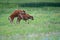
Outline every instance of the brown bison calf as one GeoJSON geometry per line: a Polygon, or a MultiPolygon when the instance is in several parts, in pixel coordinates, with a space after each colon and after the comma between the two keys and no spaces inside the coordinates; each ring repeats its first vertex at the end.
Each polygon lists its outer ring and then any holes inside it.
{"type": "Polygon", "coordinates": [[[22,19],[23,17],[21,16],[26,14],[24,10],[16,10],[9,16],[8,20],[9,19],[11,23],[12,23],[15,17],[18,17],[19,14],[22,19]]]}
{"type": "MultiPolygon", "coordinates": [[[[20,15],[18,15],[17,22],[20,22],[22,20],[26,21],[25,22],[29,19],[34,20],[33,16],[32,16],[28,14],[24,14],[26,15],[22,15],[22,19],[20,15]]],[[[28,21],[28,23],[29,23],[29,22],[28,21]]]]}

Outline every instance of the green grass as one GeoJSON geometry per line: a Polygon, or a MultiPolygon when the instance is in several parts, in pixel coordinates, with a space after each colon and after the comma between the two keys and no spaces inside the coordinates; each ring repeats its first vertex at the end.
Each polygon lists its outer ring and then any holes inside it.
{"type": "Polygon", "coordinates": [[[25,3],[36,2],[60,2],[60,0],[7,0],[3,1],[5,0],[0,0],[0,2],[4,2],[3,3],[8,1],[10,3],[17,3],[17,2],[21,3],[25,3]]]}
{"type": "MultiPolygon", "coordinates": [[[[19,25],[18,23],[17,25],[16,21],[16,17],[14,20],[14,24],[10,24],[8,19],[9,15],[17,8],[6,9],[8,8],[1,10],[0,15],[1,13],[0,18],[0,35],[7,35],[7,36],[19,34],[22,35],[32,34],[36,33],[34,34],[38,34],[42,35],[39,33],[44,33],[45,34],[51,32],[51,33],[54,32],[60,32],[60,11],[59,13],[60,9],[59,10],[60,7],[55,7],[57,8],[53,7],[49,7],[39,8],[35,8],[31,7],[33,8],[25,7],[26,8],[20,7],[19,9],[27,11],[25,12],[33,16],[34,18],[34,20],[29,20],[29,24],[28,24],[22,20],[19,25]],[[58,10],[58,11],[57,12],[57,10],[58,10]]],[[[49,39],[50,40],[59,40],[60,36],[60,35],[56,34],[58,35],[51,35],[48,37],[44,36],[43,38],[43,36],[33,37],[28,39],[28,37],[23,37],[20,39],[25,40],[45,40],[43,39],[47,40],[49,39]],[[48,39],[46,39],[47,37],[48,39]],[[55,36],[56,36],[56,37],[55,38],[55,36]]],[[[9,38],[8,36],[5,40],[14,40],[14,39],[9,38]],[[7,38],[8,38],[9,39],[7,39],[7,38]]],[[[4,39],[3,38],[3,40],[4,40],[4,39]]],[[[16,38],[16,40],[17,40],[17,39],[16,38]]]]}
{"type": "Polygon", "coordinates": [[[20,3],[25,3],[36,2],[60,2],[60,0],[0,0],[0,2],[7,2],[7,1],[11,3],[15,3],[19,2],[20,3]]]}

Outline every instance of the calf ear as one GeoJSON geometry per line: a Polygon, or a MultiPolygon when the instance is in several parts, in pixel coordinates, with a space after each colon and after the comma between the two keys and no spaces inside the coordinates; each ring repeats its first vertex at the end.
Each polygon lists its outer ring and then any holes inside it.
{"type": "Polygon", "coordinates": [[[24,9],[23,12],[25,12],[24,9]]]}

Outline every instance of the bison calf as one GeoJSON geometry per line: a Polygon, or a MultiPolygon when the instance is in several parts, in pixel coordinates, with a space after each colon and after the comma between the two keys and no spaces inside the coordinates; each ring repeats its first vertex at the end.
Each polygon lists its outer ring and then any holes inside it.
{"type": "Polygon", "coordinates": [[[12,23],[15,17],[18,17],[19,14],[21,17],[22,19],[23,17],[21,16],[26,14],[24,10],[16,10],[9,16],[8,20],[9,19],[11,23],[12,23]]]}
{"type": "Polygon", "coordinates": [[[26,21],[25,22],[30,19],[33,20],[34,20],[33,16],[29,15],[30,14],[25,14],[24,16],[23,14],[21,19],[21,15],[18,15],[17,22],[20,22],[22,20],[26,21]]]}

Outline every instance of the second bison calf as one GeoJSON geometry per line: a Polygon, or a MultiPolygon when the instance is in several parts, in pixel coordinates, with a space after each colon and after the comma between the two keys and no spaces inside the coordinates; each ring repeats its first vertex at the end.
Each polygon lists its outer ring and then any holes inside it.
{"type": "MultiPolygon", "coordinates": [[[[17,22],[21,22],[19,21],[24,20],[26,23],[27,21],[27,20],[32,19],[30,20],[34,20],[33,16],[29,15],[30,14],[25,14],[24,16],[23,14],[21,18],[21,15],[18,15],[17,22]]],[[[28,22],[28,23],[29,23],[30,22],[28,22]]]]}

